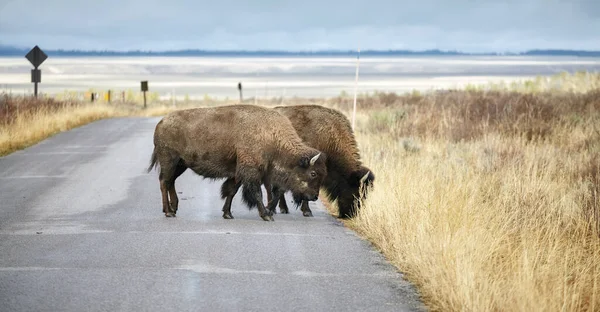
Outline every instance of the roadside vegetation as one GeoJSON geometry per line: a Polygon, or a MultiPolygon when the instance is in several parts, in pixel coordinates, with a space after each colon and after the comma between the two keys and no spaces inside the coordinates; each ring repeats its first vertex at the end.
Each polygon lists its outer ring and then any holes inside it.
{"type": "Polygon", "coordinates": [[[0,94],[0,157],[35,144],[54,134],[74,128],[99,119],[125,115],[125,110],[101,104],[85,105],[75,102],[58,101],[53,99],[25,97],[21,96],[10,96],[6,94],[0,94]]]}
{"type": "MultiPolygon", "coordinates": [[[[600,311],[600,74],[576,73],[509,85],[470,86],[463,90],[403,94],[377,92],[359,96],[356,134],[363,160],[376,173],[375,187],[356,218],[344,223],[371,242],[416,285],[425,304],[433,311],[600,311]]],[[[138,105],[96,104],[15,98],[0,98],[0,155],[25,147],[53,134],[97,119],[119,116],[157,116],[182,107],[229,104],[234,102],[198,101],[174,107],[167,102],[153,102],[146,111],[138,105]]],[[[331,99],[286,99],[284,104],[316,103],[339,109],[350,117],[353,99],[343,94],[331,99]]],[[[257,103],[263,105],[281,105],[282,98],[257,103]]]]}
{"type": "Polygon", "coordinates": [[[363,110],[357,121],[357,137],[364,162],[376,172],[375,188],[358,217],[346,224],[373,242],[417,287],[431,311],[595,311],[600,309],[600,239],[599,235],[600,193],[600,90],[580,94],[527,94],[500,92],[461,91],[435,95],[398,97],[386,95],[374,101],[379,103],[363,110]]]}

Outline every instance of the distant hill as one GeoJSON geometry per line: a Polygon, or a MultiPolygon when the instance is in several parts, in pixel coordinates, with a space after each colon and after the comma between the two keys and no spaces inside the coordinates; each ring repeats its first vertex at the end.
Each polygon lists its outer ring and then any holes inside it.
{"type": "MultiPolygon", "coordinates": [[[[308,51],[292,51],[260,50],[254,51],[234,50],[226,51],[193,49],[166,51],[143,51],[137,50],[124,52],[103,50],[99,51],[65,50],[61,49],[57,50],[47,49],[40,47],[49,56],[182,56],[244,56],[248,57],[283,56],[356,56],[357,52],[352,50],[330,50],[308,51]]],[[[361,56],[445,56],[488,56],[503,55],[526,56],[568,56],[591,57],[600,57],[600,51],[564,50],[541,50],[541,49],[515,53],[470,53],[454,51],[443,51],[437,50],[424,50],[420,51],[404,50],[369,50],[361,51],[361,56]]],[[[0,56],[24,56],[31,48],[24,49],[0,44],[0,56]]]]}

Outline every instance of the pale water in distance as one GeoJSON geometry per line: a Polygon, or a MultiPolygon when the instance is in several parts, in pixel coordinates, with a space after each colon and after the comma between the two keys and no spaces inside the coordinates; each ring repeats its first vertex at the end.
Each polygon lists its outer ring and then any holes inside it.
{"type": "MultiPolygon", "coordinates": [[[[163,98],[170,98],[173,91],[177,98],[183,98],[186,94],[193,98],[200,98],[204,96],[238,98],[237,82],[242,82],[244,97],[322,97],[336,96],[345,91],[352,95],[354,86],[356,57],[330,57],[50,57],[39,67],[42,71],[42,82],[39,86],[40,92],[50,94],[66,91],[86,91],[90,89],[119,91],[128,89],[139,91],[141,80],[148,80],[150,91],[159,92],[163,98]]],[[[507,82],[555,74],[564,71],[573,72],[582,70],[600,71],[600,58],[582,57],[486,56],[421,56],[383,57],[361,56],[358,88],[359,92],[386,91],[400,92],[460,87],[466,84],[479,84],[503,80],[507,82]]],[[[30,82],[31,64],[23,57],[1,57],[0,62],[0,92],[33,93],[33,86],[30,82]]]]}

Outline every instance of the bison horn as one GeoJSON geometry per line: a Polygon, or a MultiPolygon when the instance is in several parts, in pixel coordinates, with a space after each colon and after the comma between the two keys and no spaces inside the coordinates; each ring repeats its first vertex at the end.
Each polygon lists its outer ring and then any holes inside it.
{"type": "Polygon", "coordinates": [[[321,154],[322,153],[318,153],[317,155],[312,158],[311,157],[310,164],[312,167],[314,164],[321,154]]]}
{"type": "Polygon", "coordinates": [[[363,184],[367,179],[370,173],[370,171],[369,171],[360,179],[360,183],[363,184]]]}

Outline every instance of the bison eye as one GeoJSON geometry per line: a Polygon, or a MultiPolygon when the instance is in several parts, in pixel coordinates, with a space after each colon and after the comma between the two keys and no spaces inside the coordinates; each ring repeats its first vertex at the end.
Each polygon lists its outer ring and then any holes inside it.
{"type": "Polygon", "coordinates": [[[310,173],[311,177],[313,177],[313,178],[317,176],[317,173],[313,171],[310,173]]]}

